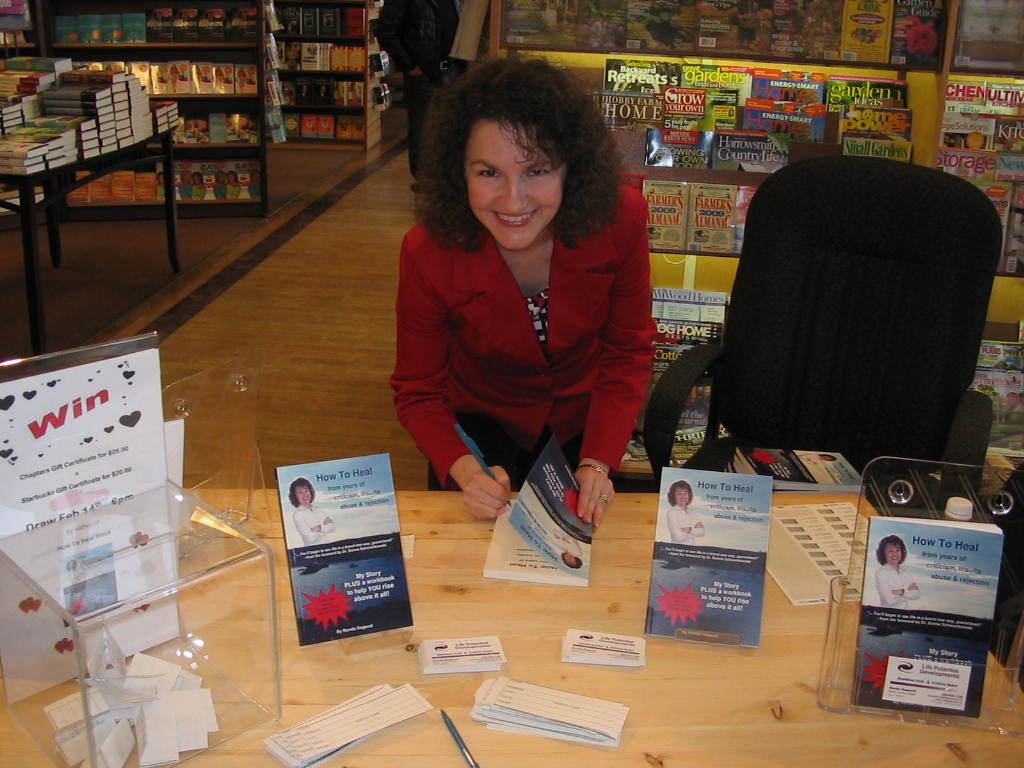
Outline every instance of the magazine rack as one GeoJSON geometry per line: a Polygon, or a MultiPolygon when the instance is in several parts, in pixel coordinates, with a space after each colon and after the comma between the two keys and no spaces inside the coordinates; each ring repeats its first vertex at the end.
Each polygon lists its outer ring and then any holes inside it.
{"type": "Polygon", "coordinates": [[[1024,736],[1024,681],[1021,667],[1024,644],[1024,471],[884,457],[874,460],[864,469],[847,576],[835,577],[831,584],[828,621],[819,678],[818,703],[824,709],[841,713],[860,712],[931,724],[965,726],[997,731],[1006,735],[1024,736]],[[956,496],[968,498],[973,504],[972,522],[996,524],[1003,532],[1003,552],[990,649],[984,671],[984,688],[979,717],[956,715],[923,707],[892,709],[858,705],[855,694],[861,673],[857,660],[866,556],[873,554],[868,551],[868,519],[874,515],[925,520],[943,519],[947,499],[956,496]]]}
{"type": "Polygon", "coordinates": [[[182,486],[221,511],[222,516],[240,522],[254,518],[256,509],[268,510],[256,438],[256,423],[259,402],[260,360],[258,353],[244,353],[222,363],[170,384],[163,388],[164,418],[169,421],[182,420],[184,425],[183,478],[182,486]]]}
{"type": "Polygon", "coordinates": [[[281,704],[278,629],[271,546],[189,492],[170,484],[121,502],[0,539],[0,581],[21,608],[3,631],[16,631],[20,641],[4,661],[5,694],[9,710],[57,766],[73,765],[89,757],[93,766],[143,763],[141,753],[175,728],[175,718],[159,716],[169,706],[177,710],[179,738],[182,718],[202,712],[204,703],[216,718],[184,726],[194,737],[179,743],[182,751],[161,757],[175,763],[258,725],[280,717],[281,704]],[[141,684],[139,694],[118,695],[141,684]],[[188,695],[170,702],[180,692],[188,695]]]}

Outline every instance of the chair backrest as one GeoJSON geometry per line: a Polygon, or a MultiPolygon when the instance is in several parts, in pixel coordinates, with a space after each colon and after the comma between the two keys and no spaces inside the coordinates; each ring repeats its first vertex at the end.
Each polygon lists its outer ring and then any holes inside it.
{"type": "Polygon", "coordinates": [[[762,184],[751,202],[725,336],[725,353],[714,390],[720,422],[735,435],[765,446],[841,451],[859,468],[878,455],[939,459],[957,402],[972,380],[994,274],[1001,250],[1001,224],[990,200],[969,182],[931,168],[879,159],[838,156],[806,160],[781,168],[762,184]]]}

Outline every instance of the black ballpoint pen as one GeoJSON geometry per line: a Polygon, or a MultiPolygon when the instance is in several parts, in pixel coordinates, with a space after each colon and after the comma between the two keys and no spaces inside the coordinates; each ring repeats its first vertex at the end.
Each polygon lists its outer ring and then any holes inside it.
{"type": "Polygon", "coordinates": [[[442,709],[440,713],[446,727],[459,748],[465,761],[470,768],[481,768],[479,763],[473,758],[455,725],[446,712],[442,709]]]}

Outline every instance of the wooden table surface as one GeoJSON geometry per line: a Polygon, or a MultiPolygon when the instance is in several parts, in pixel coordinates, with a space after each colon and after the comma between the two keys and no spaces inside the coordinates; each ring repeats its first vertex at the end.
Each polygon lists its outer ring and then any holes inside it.
{"type": "MultiPolygon", "coordinates": [[[[983,730],[902,723],[894,718],[825,712],[815,702],[827,609],[823,606],[793,607],[772,579],[768,577],[760,647],[740,649],[647,637],[647,667],[635,669],[561,663],[560,644],[566,627],[642,635],[656,512],[655,495],[620,494],[595,540],[590,586],[584,589],[483,579],[482,572],[491,526],[465,517],[458,493],[399,492],[398,501],[403,533],[415,536],[414,555],[407,562],[415,625],[410,641],[396,640],[372,649],[349,652],[338,642],[298,647],[279,521],[258,521],[253,527],[273,543],[277,560],[284,710],[282,722],[265,725],[191,758],[192,767],[254,768],[280,765],[262,748],[262,737],[303,720],[377,683],[412,684],[436,707],[449,712],[482,768],[522,768],[528,766],[759,768],[775,766],[893,766],[905,767],[1024,766],[1024,740],[983,730]],[[631,707],[619,748],[603,748],[491,730],[470,720],[473,695],[482,680],[499,675],[613,700],[631,707]],[[494,634],[500,636],[508,661],[501,673],[421,675],[415,646],[422,639],[494,634]],[[781,718],[772,714],[773,701],[781,707],[781,718]]],[[[435,710],[386,730],[325,763],[333,768],[460,768],[465,765],[435,710]]],[[[0,767],[48,765],[43,753],[5,712],[0,715],[0,767]]],[[[776,495],[774,503],[807,503],[809,496],[776,495]]]]}

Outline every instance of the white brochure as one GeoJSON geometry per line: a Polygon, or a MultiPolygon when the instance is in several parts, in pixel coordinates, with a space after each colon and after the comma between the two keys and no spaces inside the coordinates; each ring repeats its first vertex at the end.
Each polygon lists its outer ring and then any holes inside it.
{"type": "Polygon", "coordinates": [[[389,685],[377,686],[304,722],[266,738],[264,744],[268,752],[289,768],[303,768],[318,762],[385,728],[434,708],[410,684],[396,688],[389,685]]]}
{"type": "Polygon", "coordinates": [[[426,674],[495,671],[500,670],[506,660],[499,637],[494,636],[432,640],[423,641],[420,645],[419,652],[422,673],[426,674]]]}
{"type": "Polygon", "coordinates": [[[486,680],[476,692],[472,718],[491,728],[605,746],[619,746],[623,728],[630,709],[619,703],[561,691],[503,677],[486,680]]]}
{"type": "Polygon", "coordinates": [[[568,629],[563,639],[562,654],[562,662],[640,667],[646,665],[646,642],[644,638],[607,633],[568,629]]]}

